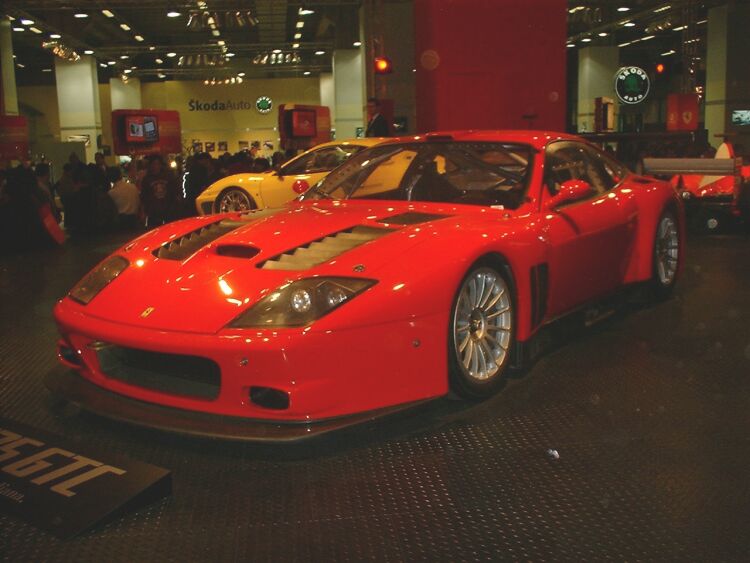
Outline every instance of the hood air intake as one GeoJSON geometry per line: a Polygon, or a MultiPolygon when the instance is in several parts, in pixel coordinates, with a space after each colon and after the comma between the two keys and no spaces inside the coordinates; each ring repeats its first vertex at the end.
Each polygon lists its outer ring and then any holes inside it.
{"type": "Polygon", "coordinates": [[[393,229],[362,226],[358,226],[336,233],[288,251],[263,262],[258,267],[269,270],[306,270],[329,261],[345,252],[391,233],[393,229]]]}
{"type": "Polygon", "coordinates": [[[168,243],[160,247],[153,252],[154,256],[161,259],[178,260],[183,260],[189,257],[202,248],[215,240],[236,229],[247,224],[247,221],[237,221],[224,220],[206,225],[181,237],[174,239],[168,243]]]}
{"type": "Polygon", "coordinates": [[[405,226],[419,224],[450,217],[450,215],[432,214],[417,212],[406,212],[377,220],[379,223],[405,226]]]}

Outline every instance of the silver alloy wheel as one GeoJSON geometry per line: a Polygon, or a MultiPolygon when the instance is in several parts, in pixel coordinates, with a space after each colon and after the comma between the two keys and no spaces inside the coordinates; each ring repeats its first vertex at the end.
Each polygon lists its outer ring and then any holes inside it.
{"type": "Polygon", "coordinates": [[[679,246],[677,225],[674,218],[670,215],[664,215],[660,221],[658,226],[655,244],[655,263],[659,282],[664,286],[669,286],[675,278],[678,265],[678,260],[679,246]]]}
{"type": "Polygon", "coordinates": [[[453,318],[453,345],[456,351],[459,366],[465,375],[477,381],[485,381],[495,376],[505,363],[509,355],[513,320],[512,303],[508,286],[502,276],[494,269],[484,267],[476,269],[465,280],[459,292],[453,318]]]}
{"type": "Polygon", "coordinates": [[[253,209],[253,206],[249,197],[244,191],[235,188],[227,191],[222,194],[218,203],[218,210],[220,213],[241,211],[247,211],[253,209]]]}

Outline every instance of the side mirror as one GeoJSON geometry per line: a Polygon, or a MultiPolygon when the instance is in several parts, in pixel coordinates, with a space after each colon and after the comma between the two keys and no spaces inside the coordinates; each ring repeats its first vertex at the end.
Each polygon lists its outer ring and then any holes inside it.
{"type": "Polygon", "coordinates": [[[554,210],[562,205],[585,199],[592,193],[592,188],[588,182],[581,180],[568,180],[562,184],[557,194],[548,200],[546,206],[547,210],[554,210]]]}

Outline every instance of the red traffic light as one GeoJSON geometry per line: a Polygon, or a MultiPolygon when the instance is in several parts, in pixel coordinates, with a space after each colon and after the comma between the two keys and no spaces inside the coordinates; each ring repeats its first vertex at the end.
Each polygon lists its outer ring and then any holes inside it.
{"type": "Polygon", "coordinates": [[[655,68],[656,72],[659,74],[663,73],[665,69],[665,65],[662,63],[658,63],[655,68]]]}
{"type": "Polygon", "coordinates": [[[374,60],[374,69],[376,74],[389,74],[393,72],[393,68],[392,63],[390,59],[386,57],[376,57],[374,60]]]}

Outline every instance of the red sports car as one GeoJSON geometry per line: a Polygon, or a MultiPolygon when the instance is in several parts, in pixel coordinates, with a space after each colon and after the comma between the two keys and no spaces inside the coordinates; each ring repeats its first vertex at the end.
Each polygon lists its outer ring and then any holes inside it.
{"type": "Polygon", "coordinates": [[[283,208],[194,218],[163,226],[126,245],[96,267],[54,309],[60,332],[59,357],[67,367],[47,379],[49,387],[92,411],[142,424],[191,432],[260,440],[294,439],[315,434],[453,391],[467,398],[484,398],[501,387],[510,365],[522,364],[530,343],[543,325],[633,283],[648,282],[659,296],[668,295],[677,280],[683,254],[683,212],[680,198],[668,183],[636,175],[588,143],[569,135],[528,131],[466,131],[400,138],[358,153],[292,204],[283,208]]]}

